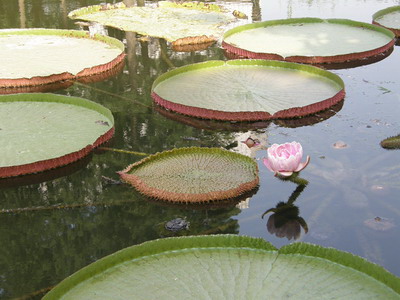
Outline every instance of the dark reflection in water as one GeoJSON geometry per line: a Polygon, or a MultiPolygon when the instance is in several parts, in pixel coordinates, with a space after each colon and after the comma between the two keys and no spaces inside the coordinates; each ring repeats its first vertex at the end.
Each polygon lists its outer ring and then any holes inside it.
{"type": "Polygon", "coordinates": [[[298,177],[296,173],[289,178],[284,181],[292,181],[298,185],[289,198],[286,202],[281,201],[273,208],[268,209],[267,211],[263,213],[262,218],[268,213],[272,213],[269,217],[267,222],[267,226],[268,232],[275,235],[279,238],[283,238],[285,237],[289,240],[296,240],[300,238],[301,232],[302,227],[305,233],[309,232],[308,231],[308,226],[305,220],[300,216],[300,212],[298,207],[294,203],[295,201],[300,195],[308,184],[308,181],[307,181],[298,177]]]}
{"type": "MultiPolygon", "coordinates": [[[[3,184],[0,188],[0,300],[33,295],[38,300],[46,290],[77,270],[98,259],[125,247],[169,235],[165,230],[165,223],[176,218],[183,218],[190,223],[189,230],[177,231],[177,235],[236,233],[265,238],[278,247],[292,241],[278,237],[266,231],[266,222],[260,218],[260,213],[271,206],[275,229],[289,218],[278,218],[278,210],[287,207],[288,215],[299,221],[301,217],[307,223],[308,233],[301,235],[298,239],[355,253],[383,266],[400,276],[400,263],[397,250],[400,246],[400,205],[398,201],[400,174],[399,151],[386,151],[379,144],[381,140],[398,134],[400,109],[400,82],[397,75],[400,58],[399,46],[394,48],[393,53],[381,60],[355,68],[334,70],[345,82],[346,100],[325,112],[297,120],[285,120],[252,124],[222,123],[191,118],[160,110],[154,106],[150,93],[153,80],[171,68],[202,61],[225,58],[222,50],[215,44],[205,50],[192,52],[174,52],[166,41],[152,38],[146,39],[134,34],[108,28],[109,35],[124,41],[127,55],[122,71],[103,81],[74,83],[55,92],[62,94],[86,98],[104,105],[114,113],[116,131],[110,147],[151,154],[174,148],[195,146],[228,148],[240,152],[241,142],[249,136],[263,137],[267,144],[300,141],[307,155],[313,157],[310,164],[301,174],[310,181],[295,204],[286,202],[277,207],[274,199],[282,199],[292,192],[293,185],[277,180],[260,162],[265,150],[255,152],[254,157],[259,162],[260,184],[258,191],[236,206],[198,208],[163,205],[149,201],[126,184],[111,184],[104,177],[118,180],[117,172],[144,156],[108,151],[93,155],[89,161],[83,161],[66,173],[23,182],[26,178],[14,178],[18,182],[3,184]],[[395,226],[384,232],[372,232],[363,222],[377,216],[393,220],[395,226]],[[331,146],[341,139],[349,146],[341,150],[331,146]]],[[[279,0],[275,1],[242,1],[230,3],[256,20],[291,16],[346,17],[351,14],[357,21],[362,14],[363,21],[370,19],[371,12],[395,4],[385,1],[337,0],[333,1],[279,0]],[[355,10],[351,5],[364,8],[355,10]]],[[[35,27],[79,29],[78,25],[66,17],[68,12],[83,6],[98,4],[99,0],[0,0],[0,28],[31,28],[35,27]]]]}
{"type": "Polygon", "coordinates": [[[15,187],[40,183],[52,180],[72,174],[83,168],[88,164],[91,159],[92,154],[85,157],[73,163],[54,169],[34,174],[13,177],[7,178],[0,178],[0,188],[4,188],[15,187]]]}
{"type": "Polygon", "coordinates": [[[288,127],[292,128],[313,125],[328,119],[336,114],[343,107],[344,99],[328,109],[317,113],[299,118],[285,119],[277,119],[269,121],[245,122],[228,122],[202,119],[184,115],[165,109],[158,105],[154,104],[154,108],[158,113],[171,119],[196,128],[215,130],[238,131],[256,130],[257,129],[267,128],[272,123],[273,123],[282,127],[288,127]]]}
{"type": "MultiPolygon", "coordinates": [[[[384,59],[390,55],[393,51],[393,47],[390,48],[384,52],[367,58],[350,61],[347,62],[333,63],[315,64],[314,66],[329,70],[344,69],[354,68],[378,62],[384,59]]],[[[247,58],[231,52],[224,49],[224,55],[229,59],[240,59],[247,58]]],[[[397,43],[398,45],[398,40],[397,43]]]]}

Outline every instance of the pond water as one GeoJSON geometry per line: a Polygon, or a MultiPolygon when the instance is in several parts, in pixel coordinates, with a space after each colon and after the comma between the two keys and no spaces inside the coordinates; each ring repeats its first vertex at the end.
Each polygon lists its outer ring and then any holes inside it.
{"type": "MultiPolygon", "coordinates": [[[[151,154],[175,148],[195,146],[227,148],[253,157],[257,160],[260,172],[260,185],[255,194],[235,206],[204,209],[172,206],[149,201],[129,186],[111,183],[103,177],[119,180],[116,172],[144,156],[110,151],[98,151],[89,157],[65,168],[44,174],[0,181],[0,299],[18,298],[22,299],[39,298],[48,290],[69,275],[96,260],[125,247],[167,236],[230,233],[264,238],[278,248],[294,241],[268,233],[266,225],[271,212],[262,217],[263,213],[276,206],[278,202],[286,202],[297,187],[294,183],[279,180],[261,163],[266,151],[253,151],[241,142],[250,137],[259,139],[266,145],[295,141],[301,142],[305,154],[311,157],[311,164],[301,172],[301,177],[309,182],[297,197],[294,211],[309,225],[307,234],[302,230],[298,240],[351,252],[383,266],[400,277],[400,196],[400,150],[385,150],[379,142],[388,137],[400,134],[400,49],[397,45],[389,56],[372,64],[331,71],[345,81],[346,95],[344,102],[329,111],[298,122],[282,122],[260,123],[255,126],[203,121],[168,113],[154,106],[150,94],[151,85],[156,77],[174,67],[212,59],[225,59],[223,52],[217,45],[203,51],[185,53],[172,51],[163,40],[152,39],[148,42],[139,40],[135,34],[108,29],[110,35],[125,41],[127,48],[126,64],[122,73],[103,81],[94,83],[77,83],[65,89],[52,92],[86,98],[98,102],[111,110],[115,118],[116,133],[109,147],[151,154]],[[164,229],[165,223],[176,218],[185,218],[190,228],[174,233],[164,229]]],[[[373,13],[388,6],[399,5],[399,1],[335,0],[289,0],[255,1],[226,2],[233,8],[243,11],[256,21],[293,17],[346,18],[371,23],[373,13]]],[[[79,28],[66,14],[73,9],[101,2],[93,0],[0,0],[0,28],[79,28]]]]}

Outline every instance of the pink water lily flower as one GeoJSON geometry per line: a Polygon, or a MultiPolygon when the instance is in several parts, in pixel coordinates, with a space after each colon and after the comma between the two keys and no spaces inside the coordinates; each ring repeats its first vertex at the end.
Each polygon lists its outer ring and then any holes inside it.
{"type": "Polygon", "coordinates": [[[305,168],[309,164],[310,158],[308,155],[305,162],[301,162],[303,154],[303,150],[301,144],[297,142],[291,142],[293,143],[278,144],[274,144],[266,150],[268,155],[263,161],[266,167],[273,172],[275,172],[275,176],[287,177],[291,176],[295,172],[299,172],[305,168]]]}

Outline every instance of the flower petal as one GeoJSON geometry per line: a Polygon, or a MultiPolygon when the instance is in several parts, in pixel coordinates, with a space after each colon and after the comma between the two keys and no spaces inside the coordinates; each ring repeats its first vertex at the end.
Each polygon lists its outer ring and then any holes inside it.
{"type": "Polygon", "coordinates": [[[281,172],[277,172],[276,171],[275,176],[285,177],[283,178],[289,177],[294,173],[291,171],[279,171],[281,172]]]}
{"type": "Polygon", "coordinates": [[[275,172],[276,170],[275,171],[271,165],[270,160],[268,158],[264,158],[263,161],[264,164],[270,171],[275,172]]]}
{"type": "Polygon", "coordinates": [[[294,172],[300,172],[302,170],[309,164],[310,160],[310,156],[307,156],[306,161],[304,163],[300,163],[294,172]]]}

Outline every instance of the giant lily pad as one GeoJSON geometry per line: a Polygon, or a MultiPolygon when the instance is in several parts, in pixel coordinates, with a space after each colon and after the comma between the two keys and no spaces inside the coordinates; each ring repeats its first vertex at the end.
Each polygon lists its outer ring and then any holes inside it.
{"type": "Polygon", "coordinates": [[[400,37],[400,6],[393,6],[376,12],[373,16],[373,23],[379,25],[388,29],[395,33],[396,37],[400,37]]]}
{"type": "Polygon", "coordinates": [[[124,170],[119,173],[122,179],[133,185],[137,190],[146,195],[153,198],[167,201],[185,203],[196,203],[203,202],[220,201],[237,197],[257,187],[259,181],[257,164],[249,157],[240,154],[217,148],[201,148],[193,147],[191,148],[183,148],[166,151],[150,156],[129,166],[124,170]]]}
{"type": "Polygon", "coordinates": [[[311,66],[277,61],[255,60],[235,60],[231,61],[210,61],[181,67],[168,72],[157,78],[152,87],[152,96],[156,103],[166,108],[179,113],[207,119],[249,121],[299,117],[312,114],[326,109],[342,100],[345,94],[343,81],[336,74],[311,66]]]}
{"type": "Polygon", "coordinates": [[[390,31],[375,25],[343,19],[294,18],[255,23],[239,26],[228,31],[224,35],[223,46],[228,52],[248,58],[272,59],[314,64],[329,63],[337,63],[367,58],[387,51],[393,48],[394,42],[394,34],[390,31]]]}
{"type": "Polygon", "coordinates": [[[9,177],[39,172],[68,164],[77,160],[89,154],[93,148],[110,139],[114,132],[113,116],[109,110],[94,102],[80,98],[51,94],[16,94],[0,96],[0,178],[9,177]]]}
{"type": "Polygon", "coordinates": [[[294,243],[277,249],[271,244],[262,239],[233,235],[213,235],[161,239],[126,248],[97,261],[68,277],[46,295],[43,300],[58,299],[216,299],[381,299],[398,299],[400,295],[400,279],[384,269],[357,256],[330,248],[304,243],[294,243]]]}
{"type": "MultiPolygon", "coordinates": [[[[73,19],[79,19],[96,22],[126,31],[132,31],[144,35],[162,38],[172,42],[191,37],[198,37],[203,36],[216,39],[222,35],[224,31],[224,25],[229,24],[237,19],[231,14],[225,13],[222,8],[214,4],[207,4],[200,2],[183,2],[182,4],[165,1],[160,1],[157,7],[146,6],[144,7],[125,7],[121,2],[114,5],[96,5],[80,8],[69,13],[69,17],[73,19]]],[[[180,46],[183,43],[179,42],[180,46]]]]}
{"type": "Polygon", "coordinates": [[[88,32],[83,31],[65,30],[41,29],[28,29],[24,30],[0,30],[0,57],[7,58],[2,60],[0,71],[0,89],[28,86],[34,86],[47,84],[80,78],[100,74],[116,67],[120,65],[124,58],[124,46],[119,40],[105,36],[97,35],[90,37],[88,32]]]}

